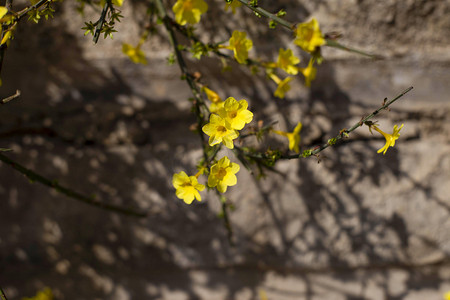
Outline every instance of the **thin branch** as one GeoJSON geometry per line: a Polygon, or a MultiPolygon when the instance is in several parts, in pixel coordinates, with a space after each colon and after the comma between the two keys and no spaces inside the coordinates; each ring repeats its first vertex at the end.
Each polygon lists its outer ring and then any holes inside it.
{"type": "MultiPolygon", "coordinates": [[[[364,123],[371,119],[381,111],[387,108],[396,101],[407,93],[413,89],[413,87],[409,87],[401,93],[391,100],[386,102],[385,104],[373,112],[369,115],[363,118],[358,122],[353,125],[350,129],[345,129],[343,130],[334,138],[336,142],[340,140],[345,136],[344,133],[348,134],[360,127],[364,125],[364,123]]],[[[329,147],[335,144],[326,143],[321,146],[320,147],[311,149],[311,155],[315,155],[329,147]]],[[[282,156],[282,158],[287,159],[292,159],[302,157],[302,155],[291,155],[289,156],[282,156]]]]}
{"type": "MultiPolygon", "coordinates": [[[[262,8],[258,6],[254,6],[250,4],[248,0],[237,0],[252,10],[257,14],[261,15],[283,26],[291,31],[295,31],[296,27],[296,24],[285,20],[279,17],[275,14],[273,14],[262,8]]],[[[331,47],[365,56],[375,59],[383,58],[381,56],[367,53],[363,51],[349,47],[343,45],[339,43],[332,39],[326,39],[326,44],[324,45],[331,47]]]]}
{"type": "Polygon", "coordinates": [[[16,98],[18,98],[21,94],[20,90],[16,90],[16,93],[12,95],[1,100],[0,101],[0,105],[5,104],[16,98]]]}
{"type": "Polygon", "coordinates": [[[63,194],[71,198],[99,208],[126,215],[136,217],[145,217],[148,215],[145,213],[139,212],[126,208],[114,205],[103,203],[91,197],[86,196],[79,193],[70,189],[60,185],[57,181],[48,179],[42,176],[10,159],[2,154],[0,154],[0,160],[9,165],[24,175],[32,182],[36,181],[53,189],[58,192],[63,194]]]}
{"type": "Polygon", "coordinates": [[[97,24],[93,37],[93,41],[95,45],[97,43],[101,33],[102,28],[105,22],[106,16],[107,13],[111,6],[111,0],[106,0],[99,20],[98,19],[97,24]]]}
{"type": "Polygon", "coordinates": [[[0,299],[3,300],[7,300],[7,298],[2,288],[0,286],[0,299]]]}

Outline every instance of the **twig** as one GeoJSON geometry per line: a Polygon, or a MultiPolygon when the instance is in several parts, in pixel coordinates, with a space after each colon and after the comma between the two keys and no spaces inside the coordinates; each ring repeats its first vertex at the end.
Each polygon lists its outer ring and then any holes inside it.
{"type": "Polygon", "coordinates": [[[1,100],[0,99],[0,104],[5,104],[10,101],[16,98],[18,98],[21,94],[20,90],[16,90],[16,93],[8,97],[1,100]]]}
{"type": "MultiPolygon", "coordinates": [[[[276,15],[271,13],[264,9],[260,7],[251,5],[248,0],[237,0],[252,10],[256,13],[270,19],[275,22],[290,30],[291,31],[295,31],[296,25],[295,23],[292,23],[281,18],[276,15]]],[[[350,52],[366,56],[375,59],[380,59],[382,56],[370,54],[363,51],[345,46],[339,43],[332,39],[326,39],[326,44],[324,45],[331,47],[350,52]]]]}
{"type": "Polygon", "coordinates": [[[9,165],[27,177],[32,182],[36,181],[53,189],[58,192],[63,194],[71,198],[99,208],[130,216],[137,217],[146,217],[146,213],[139,212],[126,208],[109,204],[103,203],[87,196],[81,194],[68,188],[61,186],[58,182],[54,180],[50,180],[42,176],[10,159],[2,154],[0,154],[0,160],[9,165]]]}
{"type": "MultiPolygon", "coordinates": [[[[373,112],[369,115],[364,118],[363,118],[358,122],[353,125],[350,129],[346,129],[341,132],[334,138],[336,142],[344,137],[344,133],[348,134],[349,133],[362,126],[365,122],[369,120],[379,113],[380,111],[385,109],[400,98],[411,90],[413,89],[413,87],[409,87],[393,99],[389,101],[388,101],[382,106],[378,109],[373,112]]],[[[326,143],[321,146],[317,148],[313,148],[310,153],[311,155],[315,155],[329,147],[335,144],[326,143]]],[[[293,159],[298,158],[303,156],[301,155],[291,155],[287,156],[283,156],[280,158],[289,159],[293,159]]]]}
{"type": "Polygon", "coordinates": [[[111,2],[110,0],[106,0],[99,20],[98,19],[97,24],[93,37],[93,41],[95,45],[97,43],[100,36],[103,25],[105,23],[106,15],[111,6],[111,2]]]}

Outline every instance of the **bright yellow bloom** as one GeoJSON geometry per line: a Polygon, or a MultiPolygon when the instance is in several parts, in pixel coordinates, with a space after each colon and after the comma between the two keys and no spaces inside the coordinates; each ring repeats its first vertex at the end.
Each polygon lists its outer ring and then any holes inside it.
{"type": "Polygon", "coordinates": [[[222,100],[220,96],[214,91],[213,91],[205,86],[201,89],[206,93],[207,97],[211,102],[210,108],[209,108],[211,113],[216,113],[222,108],[223,108],[225,102],[223,101],[222,100]]]}
{"type": "MultiPolygon", "coordinates": [[[[2,40],[1,39],[0,45],[2,45],[7,42],[12,38],[12,30],[9,30],[5,33],[4,34],[2,40]]],[[[9,46],[9,43],[8,44],[9,46]]]]}
{"type": "Polygon", "coordinates": [[[225,11],[228,11],[229,7],[230,8],[232,9],[232,13],[234,14],[236,13],[236,9],[242,6],[242,3],[237,0],[234,0],[230,3],[226,3],[225,7],[225,11]]]}
{"type": "Polygon", "coordinates": [[[304,50],[308,52],[314,52],[316,48],[324,44],[325,44],[325,40],[320,30],[317,20],[313,18],[311,21],[304,23],[298,24],[295,32],[296,38],[293,42],[304,50]]]}
{"type": "Polygon", "coordinates": [[[235,100],[233,97],[229,97],[225,102],[223,108],[218,111],[219,116],[225,120],[229,125],[230,128],[236,130],[241,130],[244,126],[252,121],[253,117],[253,113],[247,110],[248,106],[248,102],[243,99],[239,101],[235,100]]]}
{"type": "Polygon", "coordinates": [[[384,155],[389,147],[393,147],[395,145],[395,141],[399,138],[400,134],[399,133],[402,128],[405,125],[403,124],[399,127],[396,125],[394,125],[393,132],[392,134],[388,134],[379,129],[376,125],[372,125],[371,128],[372,128],[380,133],[384,136],[386,140],[386,144],[376,152],[379,153],[383,152],[383,156],[384,155]]]}
{"type": "Polygon", "coordinates": [[[144,52],[140,49],[140,44],[135,47],[129,44],[125,43],[122,46],[122,52],[130,58],[134,63],[139,64],[147,64],[147,60],[146,60],[144,52]]]}
{"type": "Polygon", "coordinates": [[[304,75],[305,79],[305,86],[310,87],[311,85],[311,81],[315,79],[317,71],[318,70],[314,67],[313,66],[313,59],[310,59],[310,60],[307,67],[305,68],[299,68],[300,72],[304,75]]]}
{"type": "Polygon", "coordinates": [[[219,116],[215,114],[211,114],[210,118],[210,122],[202,127],[202,131],[206,134],[210,136],[209,141],[209,145],[212,146],[218,144],[222,142],[227,148],[232,149],[234,148],[233,140],[239,136],[239,133],[235,130],[230,128],[225,120],[219,116]]]}
{"type": "Polygon", "coordinates": [[[286,72],[291,75],[295,75],[298,73],[298,69],[295,65],[299,63],[300,59],[297,57],[293,55],[293,51],[291,49],[283,50],[281,47],[279,50],[279,54],[277,62],[277,66],[282,69],[286,72]]]}
{"type": "Polygon", "coordinates": [[[295,151],[296,153],[300,153],[299,146],[301,138],[299,134],[302,128],[302,123],[298,122],[293,132],[286,132],[274,130],[272,131],[275,133],[288,138],[289,142],[289,149],[295,151]]]}
{"type": "Polygon", "coordinates": [[[450,290],[448,293],[447,291],[444,295],[444,299],[446,300],[450,300],[450,290]]]}
{"type": "Polygon", "coordinates": [[[201,197],[199,191],[204,191],[205,185],[199,184],[196,176],[188,176],[184,171],[180,171],[182,172],[173,175],[172,183],[176,191],[176,196],[181,199],[187,204],[191,204],[195,198],[196,200],[201,201],[201,197]]]}
{"type": "Polygon", "coordinates": [[[112,0],[112,4],[119,6],[122,6],[123,5],[123,1],[125,0],[112,0]]]}
{"type": "Polygon", "coordinates": [[[241,64],[245,64],[246,61],[248,57],[248,52],[253,46],[253,44],[251,40],[246,38],[246,33],[235,30],[232,35],[232,36],[229,40],[229,46],[225,47],[228,49],[233,50],[235,59],[241,64]]]}
{"type": "Polygon", "coordinates": [[[282,80],[277,76],[274,74],[272,73],[269,75],[272,80],[278,85],[277,88],[274,93],[274,96],[279,98],[282,99],[285,97],[285,93],[289,91],[291,87],[290,87],[289,83],[292,79],[292,77],[287,77],[283,80],[282,80]]]}
{"type": "Polygon", "coordinates": [[[181,25],[185,25],[187,23],[191,24],[195,24],[199,22],[202,14],[208,10],[208,6],[206,2],[202,0],[178,0],[174,5],[172,9],[175,14],[175,21],[181,25]]]}
{"type": "Polygon", "coordinates": [[[235,175],[240,169],[240,165],[233,163],[225,156],[212,166],[210,172],[208,179],[208,187],[217,187],[217,190],[222,193],[226,192],[228,186],[232,186],[237,183],[237,179],[235,175]]]}
{"type": "Polygon", "coordinates": [[[38,291],[36,295],[34,297],[28,298],[22,298],[22,300],[53,300],[54,298],[54,297],[50,288],[47,287],[42,290],[43,291],[38,291]]]}

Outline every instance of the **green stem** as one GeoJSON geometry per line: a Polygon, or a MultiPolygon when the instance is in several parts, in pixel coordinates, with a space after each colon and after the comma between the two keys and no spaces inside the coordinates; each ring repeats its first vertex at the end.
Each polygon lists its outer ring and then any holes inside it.
{"type": "Polygon", "coordinates": [[[256,6],[256,7],[249,4],[250,3],[246,0],[237,0],[255,12],[270,19],[283,26],[292,31],[294,30],[295,24],[289,22],[275,15],[260,7],[256,6]]]}
{"type": "Polygon", "coordinates": [[[111,0],[106,0],[106,1],[102,10],[102,12],[100,18],[97,22],[97,24],[93,37],[93,41],[95,45],[97,43],[100,36],[103,25],[105,23],[106,15],[111,6],[111,0]]]}
{"type": "Polygon", "coordinates": [[[194,78],[188,71],[186,63],[183,57],[181,52],[178,47],[178,43],[173,29],[173,25],[171,20],[168,16],[165,8],[161,0],[155,0],[159,15],[160,19],[162,20],[165,27],[168,32],[170,42],[174,50],[180,70],[183,76],[186,80],[191,90],[195,100],[195,112],[197,119],[197,128],[203,147],[203,152],[206,163],[208,159],[205,149],[208,145],[206,143],[205,138],[201,130],[202,127],[205,122],[204,120],[204,116],[201,111],[201,107],[208,109],[202,98],[199,90],[197,85],[194,80],[194,78]]]}
{"type": "Polygon", "coordinates": [[[233,232],[229,218],[228,211],[227,201],[226,197],[221,194],[220,193],[220,192],[216,190],[216,192],[220,200],[221,204],[222,214],[224,221],[224,225],[227,231],[227,237],[229,242],[231,246],[234,246],[233,236],[233,232]]]}
{"type": "Polygon", "coordinates": [[[327,46],[343,50],[345,51],[354,53],[369,57],[374,59],[381,58],[381,56],[367,53],[360,50],[345,46],[339,43],[334,40],[328,39],[326,39],[326,46],[327,46]]]}
{"type": "Polygon", "coordinates": [[[95,200],[91,197],[86,196],[79,193],[68,188],[62,186],[54,180],[50,180],[21,165],[2,154],[0,154],[0,160],[9,165],[27,177],[32,182],[36,181],[53,189],[58,192],[63,194],[71,198],[99,208],[126,215],[136,217],[146,217],[148,214],[117,206],[108,204],[95,200]]]}

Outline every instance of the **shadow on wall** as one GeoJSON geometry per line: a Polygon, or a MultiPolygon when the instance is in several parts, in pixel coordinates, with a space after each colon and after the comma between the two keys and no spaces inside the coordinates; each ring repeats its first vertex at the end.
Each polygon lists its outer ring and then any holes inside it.
{"type": "MultiPolygon", "coordinates": [[[[239,245],[231,249],[226,239],[226,233],[209,194],[207,201],[189,206],[176,199],[171,184],[171,174],[180,170],[194,173],[194,162],[199,159],[199,138],[188,129],[196,121],[189,111],[181,110],[168,99],[157,99],[152,95],[137,95],[119,67],[130,63],[122,61],[112,65],[108,75],[83,57],[83,50],[62,25],[64,20],[56,20],[37,27],[20,26],[12,47],[8,53],[3,73],[6,95],[17,88],[26,92],[22,98],[0,109],[0,138],[3,146],[15,150],[9,156],[50,178],[57,178],[60,183],[87,194],[95,192],[101,200],[149,211],[149,218],[142,220],[111,214],[71,200],[37,184],[30,184],[7,166],[1,165],[0,202],[0,283],[17,298],[34,294],[37,289],[49,285],[61,298],[94,299],[162,299],[170,292],[183,294],[187,299],[206,299],[201,289],[220,292],[224,299],[237,299],[244,290],[251,290],[248,299],[258,299],[258,290],[267,283],[268,273],[294,277],[306,287],[300,292],[275,287],[266,289],[283,297],[310,299],[317,296],[316,288],[333,289],[315,282],[314,272],[329,272],[342,282],[357,282],[363,287],[381,272],[386,276],[379,283],[388,299],[401,299],[408,291],[419,287],[438,288],[442,279],[439,273],[409,267],[407,250],[410,233],[400,215],[381,216],[362,203],[363,195],[357,187],[367,180],[380,187],[380,175],[388,173],[397,178],[402,175],[396,150],[392,149],[388,159],[377,156],[370,145],[351,143],[324,154],[329,157],[318,166],[313,159],[293,161],[298,171],[292,175],[274,175],[267,190],[266,182],[251,178],[249,184],[256,187],[258,197],[254,199],[255,207],[264,207],[268,218],[239,221],[233,226],[239,245]],[[404,290],[394,297],[388,287],[389,273],[382,268],[388,265],[404,269],[407,273],[404,290]],[[280,198],[280,193],[289,184],[294,187],[295,197],[280,198]],[[253,238],[267,232],[278,240],[253,238]],[[294,235],[288,227],[299,219],[300,223],[294,235]],[[362,264],[365,277],[354,271],[362,264]],[[244,225],[255,222],[254,231],[244,225]],[[333,180],[325,181],[320,172],[333,180]]],[[[335,82],[333,65],[323,65],[307,99],[295,98],[276,102],[275,111],[268,112],[263,109],[270,100],[260,96],[274,92],[264,78],[251,76],[236,66],[240,86],[224,83],[223,88],[245,88],[256,114],[264,120],[276,113],[290,129],[296,121],[288,117],[294,109],[312,125],[317,117],[315,104],[326,108],[320,116],[332,116],[329,131],[319,128],[316,135],[303,138],[320,145],[330,133],[338,132],[352,115],[349,108],[354,104],[335,82]]],[[[359,292],[335,289],[346,300],[364,299],[364,289],[359,292]]],[[[200,64],[195,66],[202,74],[218,76],[217,72],[200,64]]],[[[290,8],[302,18],[309,13],[299,4],[290,8]]],[[[251,33],[266,39],[267,31],[251,33]]],[[[215,19],[204,27],[214,30],[215,19]]],[[[274,43],[283,44],[273,33],[274,43]]],[[[231,31],[231,24],[224,22],[227,31],[231,31]]]]}

